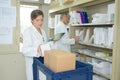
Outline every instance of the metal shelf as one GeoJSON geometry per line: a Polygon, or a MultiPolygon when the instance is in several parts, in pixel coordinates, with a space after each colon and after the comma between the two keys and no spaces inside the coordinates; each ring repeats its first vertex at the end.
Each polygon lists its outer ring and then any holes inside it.
{"type": "Polygon", "coordinates": [[[105,78],[110,79],[111,79],[111,76],[106,74],[103,74],[99,72],[95,71],[92,72],[94,73],[105,78]]]}
{"type": "Polygon", "coordinates": [[[84,53],[79,51],[74,51],[80,54],[81,55],[83,55],[94,58],[104,61],[112,63],[112,60],[111,59],[98,57],[94,55],[92,55],[88,53],[84,53]]]}
{"type": "Polygon", "coordinates": [[[76,1],[72,3],[67,5],[63,5],[61,6],[58,4],[54,6],[53,4],[52,6],[54,7],[50,7],[52,8],[49,10],[49,13],[56,13],[57,12],[58,13],[59,12],[68,10],[69,12],[69,8],[74,6],[79,5],[89,2],[94,1],[92,0],[83,0],[85,1],[76,1]],[[79,4],[77,3],[79,2],[79,4]],[[56,6],[57,6],[57,7],[56,8],[56,6]]]}
{"type": "Polygon", "coordinates": [[[106,24],[108,23],[104,24],[100,23],[102,24],[99,23],[99,24],[88,23],[84,24],[72,24],[71,27],[112,27],[113,25],[112,23],[106,24]]]}
{"type": "Polygon", "coordinates": [[[67,11],[65,10],[69,11],[69,8],[78,6],[83,7],[85,7],[93,5],[102,3],[111,1],[115,1],[113,0],[86,0],[80,1],[82,0],[79,0],[72,2],[68,4],[60,6],[59,4],[55,5],[54,7],[54,5],[50,6],[49,14],[50,12],[50,14],[53,13],[58,13],[63,11],[67,11]]]}
{"type": "MultiPolygon", "coordinates": [[[[93,70],[93,73],[97,75],[101,76],[108,79],[111,79],[111,75],[101,73],[97,71],[93,70]]],[[[94,64],[91,63],[87,63],[92,65],[94,64]]]]}
{"type": "MultiPolygon", "coordinates": [[[[101,73],[97,71],[93,70],[93,73],[102,77],[106,78],[110,80],[111,79],[111,75],[101,73]]],[[[93,65],[94,64],[87,62],[83,62],[85,63],[93,65]]]]}
{"type": "Polygon", "coordinates": [[[87,43],[79,41],[78,43],[81,45],[93,47],[98,48],[105,49],[111,51],[112,51],[112,48],[101,45],[91,44],[93,43],[87,43]]]}

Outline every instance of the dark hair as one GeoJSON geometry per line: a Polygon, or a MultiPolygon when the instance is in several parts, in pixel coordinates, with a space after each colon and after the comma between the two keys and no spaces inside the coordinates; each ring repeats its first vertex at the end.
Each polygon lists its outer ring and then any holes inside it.
{"type": "Polygon", "coordinates": [[[36,18],[40,15],[42,15],[44,18],[44,15],[42,11],[40,10],[33,10],[31,13],[31,20],[32,20],[36,18]]]}

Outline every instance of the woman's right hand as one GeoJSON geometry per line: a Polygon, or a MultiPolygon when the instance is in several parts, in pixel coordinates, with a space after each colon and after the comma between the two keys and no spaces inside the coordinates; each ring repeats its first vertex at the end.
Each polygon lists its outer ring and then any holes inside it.
{"type": "Polygon", "coordinates": [[[39,45],[37,50],[40,56],[42,57],[42,51],[40,45],[39,45]]]}

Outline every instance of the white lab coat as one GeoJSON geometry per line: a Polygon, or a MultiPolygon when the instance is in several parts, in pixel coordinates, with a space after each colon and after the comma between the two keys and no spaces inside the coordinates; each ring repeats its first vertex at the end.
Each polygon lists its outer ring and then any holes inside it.
{"type": "Polygon", "coordinates": [[[75,44],[75,39],[74,38],[70,39],[69,36],[67,29],[67,27],[64,23],[60,21],[55,28],[55,34],[60,33],[66,33],[61,37],[62,38],[55,43],[55,48],[58,49],[66,51],[69,51],[70,53],[70,46],[71,44],[75,44]]]}
{"type": "Polygon", "coordinates": [[[28,28],[24,31],[23,36],[23,46],[22,50],[25,57],[26,63],[26,68],[27,80],[33,80],[33,70],[32,66],[33,62],[33,57],[39,57],[39,53],[37,51],[38,46],[41,44],[45,44],[47,42],[47,38],[45,33],[43,29],[41,29],[42,33],[42,35],[40,35],[40,34],[36,29],[34,26],[32,26],[28,28]]]}

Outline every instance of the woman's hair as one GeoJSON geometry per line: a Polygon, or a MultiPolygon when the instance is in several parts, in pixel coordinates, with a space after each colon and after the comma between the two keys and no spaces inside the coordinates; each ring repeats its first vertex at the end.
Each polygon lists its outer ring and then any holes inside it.
{"type": "Polygon", "coordinates": [[[31,13],[31,20],[35,19],[36,18],[41,15],[44,17],[44,15],[42,11],[40,10],[33,10],[31,13]]]}

